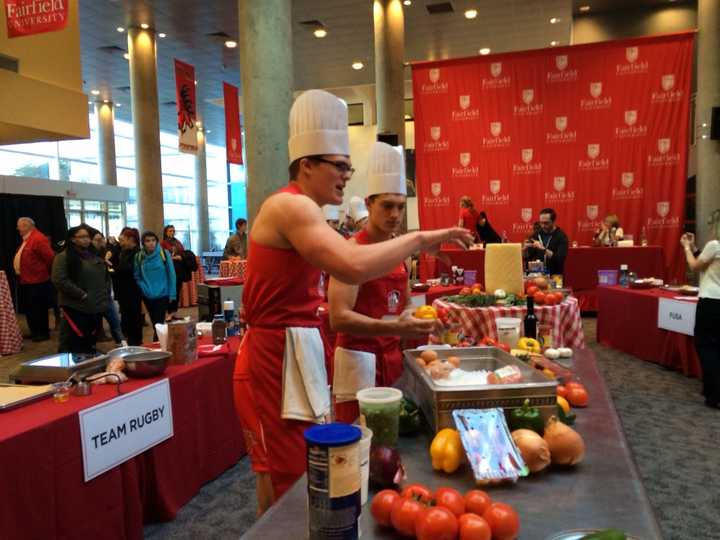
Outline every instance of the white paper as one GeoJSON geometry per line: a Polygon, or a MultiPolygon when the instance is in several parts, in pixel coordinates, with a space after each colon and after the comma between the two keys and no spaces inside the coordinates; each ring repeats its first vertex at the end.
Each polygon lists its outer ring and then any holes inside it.
{"type": "Polygon", "coordinates": [[[696,308],[696,303],[690,302],[683,300],[676,300],[664,298],[660,298],[658,308],[658,327],[670,331],[683,334],[690,336],[694,336],[694,331],[696,308]]]}

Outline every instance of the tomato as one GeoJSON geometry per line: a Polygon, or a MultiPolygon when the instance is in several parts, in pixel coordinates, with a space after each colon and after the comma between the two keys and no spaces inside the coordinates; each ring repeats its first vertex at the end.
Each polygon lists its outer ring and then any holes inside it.
{"type": "Polygon", "coordinates": [[[480,343],[481,345],[492,346],[497,346],[497,341],[489,336],[484,336],[486,337],[483,337],[480,343]]]}
{"type": "Polygon", "coordinates": [[[533,280],[535,285],[539,287],[540,290],[545,290],[548,288],[549,284],[548,280],[546,278],[542,277],[537,277],[533,280]]]}
{"type": "Polygon", "coordinates": [[[554,293],[556,298],[556,303],[561,303],[564,301],[564,297],[563,293],[559,292],[555,292],[557,293],[554,293]]]}
{"type": "Polygon", "coordinates": [[[526,294],[532,296],[538,292],[539,292],[540,289],[535,285],[529,285],[526,290],[526,294]]]}
{"type": "Polygon", "coordinates": [[[520,523],[518,514],[511,506],[504,503],[494,502],[490,506],[482,516],[488,523],[491,529],[493,540],[513,540],[517,538],[520,527],[520,523]]]}
{"type": "Polygon", "coordinates": [[[498,342],[497,347],[504,351],[509,353],[511,349],[510,348],[507,344],[503,343],[499,343],[498,342]]]}
{"type": "Polygon", "coordinates": [[[461,493],[454,489],[445,487],[446,488],[439,488],[435,493],[436,506],[444,507],[450,510],[454,515],[458,517],[465,513],[465,501],[461,493]]]}
{"type": "Polygon", "coordinates": [[[432,507],[425,510],[418,518],[416,524],[416,533],[418,540],[456,540],[459,526],[456,516],[449,510],[443,507],[432,507]]]}
{"type": "Polygon", "coordinates": [[[573,386],[568,389],[567,400],[572,406],[577,407],[583,407],[587,406],[589,399],[588,393],[584,387],[580,386],[573,386]]]}
{"type": "Polygon", "coordinates": [[[399,499],[400,495],[394,490],[390,489],[379,491],[373,498],[371,504],[371,514],[377,523],[384,526],[391,526],[391,512],[395,501],[399,499]]]}
{"type": "Polygon", "coordinates": [[[405,498],[412,498],[419,501],[423,503],[428,503],[432,500],[433,496],[432,491],[424,485],[420,484],[410,484],[405,487],[402,491],[401,496],[405,498]]]}
{"type": "Polygon", "coordinates": [[[410,537],[415,537],[415,524],[417,519],[423,512],[426,507],[416,500],[400,497],[398,498],[393,505],[391,512],[391,523],[396,530],[401,534],[410,537]]]}
{"type": "Polygon", "coordinates": [[[472,292],[471,288],[467,287],[464,287],[460,290],[459,295],[463,296],[467,296],[472,294],[472,292]]]}
{"type": "Polygon", "coordinates": [[[449,309],[440,307],[436,309],[438,319],[444,324],[447,324],[449,315],[449,309]]]}
{"type": "Polygon", "coordinates": [[[491,497],[484,491],[475,489],[477,490],[469,490],[465,495],[466,511],[472,513],[482,516],[485,511],[490,505],[492,502],[491,497]]]}
{"type": "Polygon", "coordinates": [[[570,381],[566,383],[565,382],[565,386],[568,391],[573,388],[583,388],[584,390],[584,386],[580,383],[576,381],[570,381]]]}
{"type": "Polygon", "coordinates": [[[546,297],[545,293],[541,292],[536,292],[533,296],[535,304],[538,305],[543,305],[545,302],[546,297]]]}
{"type": "Polygon", "coordinates": [[[492,532],[488,522],[482,517],[473,513],[466,513],[461,516],[459,520],[459,540],[491,540],[492,532]]]}
{"type": "Polygon", "coordinates": [[[568,390],[566,386],[564,385],[558,385],[557,388],[556,392],[557,396],[562,397],[566,399],[567,397],[568,390]]]}

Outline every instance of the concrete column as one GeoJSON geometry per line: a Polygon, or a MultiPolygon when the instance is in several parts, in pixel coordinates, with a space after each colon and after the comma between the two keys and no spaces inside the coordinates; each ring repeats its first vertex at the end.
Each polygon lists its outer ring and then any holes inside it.
{"type": "Polygon", "coordinates": [[[209,237],[209,222],[208,199],[207,178],[206,145],[204,131],[199,131],[197,134],[198,149],[195,158],[195,203],[199,244],[195,249],[198,256],[204,251],[209,251],[210,244],[209,237]]]}
{"type": "Polygon", "coordinates": [[[133,26],[128,31],[129,64],[136,166],[138,217],[140,230],[151,230],[160,236],[164,223],[159,118],[157,80],[156,46],[154,29],[144,30],[133,26]]]}
{"type": "Polygon", "coordinates": [[[238,0],[240,67],[247,164],[247,196],[248,218],[251,223],[262,203],[272,193],[288,183],[288,116],[292,101],[293,75],[292,50],[291,0],[238,0]]]}
{"type": "Polygon", "coordinates": [[[106,185],[117,186],[116,156],[114,134],[114,104],[110,103],[94,102],[95,114],[97,121],[98,162],[101,184],[106,185]]]}
{"type": "Polygon", "coordinates": [[[697,67],[696,126],[707,124],[706,128],[699,127],[696,142],[697,170],[696,211],[696,230],[698,237],[697,246],[701,247],[710,239],[707,222],[713,210],[720,208],[720,141],[709,139],[712,106],[720,107],[720,2],[716,0],[698,0],[697,67]],[[707,134],[708,138],[703,139],[701,134],[707,134]]]}
{"type": "Polygon", "coordinates": [[[373,0],[374,30],[375,72],[377,115],[377,123],[378,133],[393,133],[398,135],[399,144],[404,145],[405,134],[404,117],[404,16],[401,0],[373,0]]]}

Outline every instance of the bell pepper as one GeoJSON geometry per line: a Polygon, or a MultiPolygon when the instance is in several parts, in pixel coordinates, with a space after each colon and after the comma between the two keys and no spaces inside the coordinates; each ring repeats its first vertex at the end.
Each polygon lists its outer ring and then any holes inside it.
{"type": "Polygon", "coordinates": [[[528,429],[542,435],[544,431],[544,422],[539,409],[530,405],[529,399],[525,399],[522,407],[514,409],[510,415],[510,426],[512,431],[519,429],[528,429]]]}
{"type": "Polygon", "coordinates": [[[558,403],[556,414],[557,412],[557,417],[559,421],[569,426],[573,425],[576,419],[576,415],[572,412],[566,413],[562,406],[558,403]]]}
{"type": "Polygon", "coordinates": [[[423,419],[417,406],[411,401],[403,397],[402,406],[399,417],[399,431],[401,435],[409,435],[417,433],[422,426],[423,419]]]}
{"type": "Polygon", "coordinates": [[[517,348],[533,353],[540,354],[541,352],[541,346],[538,340],[532,338],[522,337],[518,342],[517,348]]]}
{"type": "Polygon", "coordinates": [[[430,454],[432,462],[432,466],[434,470],[443,471],[447,473],[453,473],[458,469],[463,459],[464,451],[459,432],[451,428],[445,428],[438,432],[431,443],[430,450],[430,454]]]}

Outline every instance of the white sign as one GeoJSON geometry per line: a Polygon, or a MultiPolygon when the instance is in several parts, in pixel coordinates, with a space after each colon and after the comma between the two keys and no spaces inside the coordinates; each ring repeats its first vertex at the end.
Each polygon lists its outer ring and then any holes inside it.
{"type": "Polygon", "coordinates": [[[410,303],[413,308],[417,308],[422,306],[426,304],[426,295],[423,293],[412,293],[410,299],[410,303]]]}
{"type": "Polygon", "coordinates": [[[697,306],[695,302],[680,300],[676,300],[664,298],[660,298],[658,309],[658,327],[670,331],[683,334],[690,336],[694,336],[694,330],[696,310],[697,306]]]}
{"type": "Polygon", "coordinates": [[[163,379],[130,393],[121,395],[111,400],[79,412],[84,471],[84,477],[86,482],[169,438],[173,436],[173,423],[170,390],[168,379],[163,379]]]}

